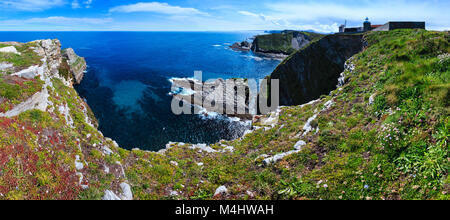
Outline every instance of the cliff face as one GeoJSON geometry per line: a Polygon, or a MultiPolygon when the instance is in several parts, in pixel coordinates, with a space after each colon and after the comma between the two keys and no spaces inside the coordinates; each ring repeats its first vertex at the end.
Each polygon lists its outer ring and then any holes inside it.
{"type": "Polygon", "coordinates": [[[344,65],[345,61],[355,54],[361,51],[363,47],[362,35],[328,35],[293,54],[281,63],[270,76],[271,79],[280,79],[280,105],[296,105],[306,103],[320,97],[320,95],[327,94],[336,88],[340,74],[344,69],[344,65]]]}
{"type": "Polygon", "coordinates": [[[251,46],[251,50],[254,52],[259,53],[280,54],[289,55],[298,50],[309,44],[310,42],[321,38],[324,35],[309,32],[291,31],[282,31],[284,32],[256,36],[251,46]]]}
{"type": "Polygon", "coordinates": [[[69,71],[73,78],[75,84],[80,84],[81,81],[84,76],[84,72],[87,66],[84,58],[79,56],[75,54],[74,50],[72,48],[68,48],[68,49],[63,50],[63,62],[67,62],[69,66],[69,71]]]}

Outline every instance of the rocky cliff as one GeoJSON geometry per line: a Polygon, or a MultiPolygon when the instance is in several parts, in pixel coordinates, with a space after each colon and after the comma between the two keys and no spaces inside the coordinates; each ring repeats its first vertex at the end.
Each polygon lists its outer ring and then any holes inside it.
{"type": "Polygon", "coordinates": [[[8,42],[0,44],[0,62],[2,67],[0,71],[0,199],[132,199],[131,189],[127,182],[123,166],[117,158],[119,149],[116,143],[103,136],[96,128],[97,122],[88,106],[78,95],[71,85],[75,82],[79,83],[86,66],[84,59],[76,55],[72,49],[68,49],[61,53],[60,42],[56,40],[40,40],[27,43],[8,42]]]}
{"type": "Polygon", "coordinates": [[[280,105],[297,105],[305,103],[318,98],[322,95],[326,94],[335,89],[338,83],[338,79],[343,71],[346,60],[362,50],[363,44],[362,35],[346,35],[339,34],[335,35],[329,35],[319,40],[312,43],[306,47],[296,52],[283,61],[270,76],[271,79],[280,79],[280,105]]]}
{"type": "Polygon", "coordinates": [[[84,58],[79,56],[75,54],[74,50],[71,48],[69,48],[62,51],[64,66],[66,61],[68,65],[68,70],[70,74],[73,78],[74,79],[74,83],[79,84],[83,78],[84,76],[84,72],[87,66],[84,58]]]}

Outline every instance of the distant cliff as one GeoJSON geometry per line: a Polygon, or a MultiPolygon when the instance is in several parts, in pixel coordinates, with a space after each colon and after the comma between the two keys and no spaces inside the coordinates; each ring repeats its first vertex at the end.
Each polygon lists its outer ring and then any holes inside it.
{"type": "Polygon", "coordinates": [[[324,35],[311,32],[297,31],[286,30],[278,33],[273,33],[255,36],[254,40],[252,42],[244,41],[240,43],[236,43],[230,46],[233,50],[242,51],[252,51],[261,55],[270,57],[279,58],[284,58],[307,45],[311,42],[319,39],[323,37],[324,35]]]}
{"type": "Polygon", "coordinates": [[[66,62],[67,63],[69,68],[68,70],[73,77],[74,81],[74,83],[79,84],[80,84],[84,76],[84,72],[87,66],[84,58],[79,56],[75,54],[74,50],[71,48],[69,48],[62,51],[64,66],[66,62]]]}
{"type": "Polygon", "coordinates": [[[305,103],[318,98],[322,95],[327,93],[335,89],[341,72],[343,72],[345,61],[355,54],[361,51],[363,47],[362,35],[328,35],[323,38],[296,52],[282,62],[269,77],[272,79],[280,79],[280,105],[296,105],[305,103]]]}
{"type": "Polygon", "coordinates": [[[251,49],[253,52],[260,53],[265,53],[280,54],[289,55],[307,45],[311,42],[315,40],[320,39],[323,35],[315,33],[310,32],[294,31],[284,31],[280,33],[276,33],[265,35],[260,35],[256,36],[252,44],[251,49]]]}

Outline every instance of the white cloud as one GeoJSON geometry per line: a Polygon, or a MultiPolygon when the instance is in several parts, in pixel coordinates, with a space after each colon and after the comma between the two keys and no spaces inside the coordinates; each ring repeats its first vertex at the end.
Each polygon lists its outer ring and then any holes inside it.
{"type": "Polygon", "coordinates": [[[71,4],[72,9],[77,9],[81,7],[78,1],[76,0],[74,0],[71,4]]]}
{"type": "Polygon", "coordinates": [[[141,2],[135,4],[118,6],[110,9],[109,11],[112,12],[123,12],[127,13],[136,12],[151,12],[164,14],[175,15],[206,15],[208,14],[200,11],[200,10],[193,8],[185,8],[177,6],[172,6],[166,3],[152,2],[141,2]]]}
{"type": "Polygon", "coordinates": [[[243,15],[255,17],[259,17],[259,15],[251,12],[245,11],[239,11],[237,12],[243,15]]]}
{"type": "Polygon", "coordinates": [[[402,21],[406,20],[419,21],[425,21],[431,25],[446,25],[450,19],[450,13],[447,12],[448,8],[440,4],[436,4],[432,2],[424,1],[420,1],[408,2],[403,0],[395,1],[380,0],[376,1],[363,1],[358,4],[346,5],[334,3],[319,3],[315,2],[293,3],[280,3],[266,4],[267,8],[271,10],[271,15],[282,19],[297,23],[302,22],[309,23],[320,20],[326,20],[341,21],[348,20],[356,24],[360,24],[365,17],[369,17],[373,22],[383,24],[388,21],[392,21],[397,20],[402,21]]]}
{"type": "Polygon", "coordinates": [[[55,7],[62,6],[66,4],[66,0],[0,0],[0,8],[5,8],[14,10],[25,11],[40,11],[55,7]]]}
{"type": "Polygon", "coordinates": [[[87,0],[82,2],[82,4],[80,4],[78,0],[73,0],[72,4],[71,2],[72,9],[78,9],[83,7],[86,8],[91,8],[91,5],[93,1],[91,0],[87,0]]]}
{"type": "Polygon", "coordinates": [[[83,3],[86,9],[87,8],[91,8],[91,3],[92,5],[93,0],[87,0],[83,2],[83,3]]]}
{"type": "MultiPolygon", "coordinates": [[[[273,16],[268,16],[261,13],[259,14],[254,13],[246,11],[239,11],[237,12],[243,15],[259,19],[259,20],[263,21],[266,26],[272,26],[278,29],[293,29],[298,28],[290,23],[289,21],[282,18],[278,18],[273,16]]],[[[320,32],[324,32],[326,31],[322,31],[320,32]]]]}
{"type": "Polygon", "coordinates": [[[112,22],[112,18],[85,18],[69,17],[55,16],[51,16],[53,17],[37,18],[33,18],[21,20],[4,20],[0,22],[3,24],[7,24],[11,25],[18,24],[37,24],[35,23],[44,24],[58,24],[65,25],[69,26],[74,24],[79,25],[87,24],[92,25],[104,24],[112,22]]]}
{"type": "Polygon", "coordinates": [[[261,24],[266,26],[275,25],[274,28],[279,29],[291,29],[314,30],[320,32],[333,32],[338,30],[338,23],[344,22],[344,20],[348,20],[350,25],[362,25],[364,18],[369,17],[374,24],[383,24],[388,21],[402,21],[406,20],[419,21],[426,21],[429,29],[448,29],[448,20],[450,20],[450,14],[446,12],[447,8],[439,5],[423,1],[412,2],[379,0],[375,2],[362,1],[357,4],[346,5],[329,2],[310,2],[288,3],[277,2],[264,5],[266,8],[264,14],[245,11],[238,11],[238,13],[249,17],[249,20],[259,20],[261,24]]]}

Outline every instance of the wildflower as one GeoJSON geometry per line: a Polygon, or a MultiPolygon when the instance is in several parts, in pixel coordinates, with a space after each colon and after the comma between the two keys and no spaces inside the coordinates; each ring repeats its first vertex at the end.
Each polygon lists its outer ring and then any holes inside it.
{"type": "Polygon", "coordinates": [[[364,188],[367,189],[370,187],[366,184],[365,186],[364,184],[364,188]]]}
{"type": "Polygon", "coordinates": [[[326,184],[323,185],[324,188],[328,188],[328,185],[326,184]]]}

